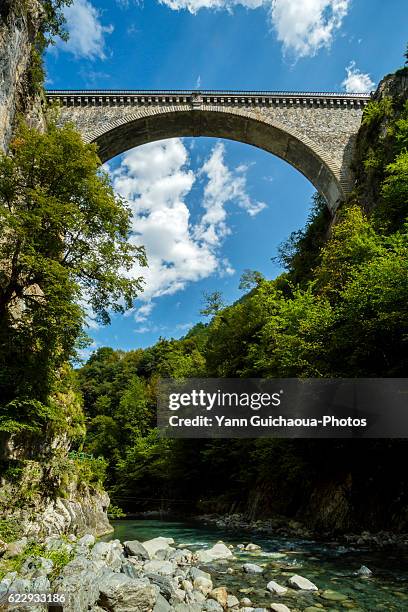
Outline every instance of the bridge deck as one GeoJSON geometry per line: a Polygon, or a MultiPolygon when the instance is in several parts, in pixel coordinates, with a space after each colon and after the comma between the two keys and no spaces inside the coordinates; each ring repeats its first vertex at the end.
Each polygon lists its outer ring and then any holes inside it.
{"type": "Polygon", "coordinates": [[[272,105],[290,105],[357,106],[361,107],[366,105],[370,99],[370,95],[363,93],[325,92],[254,91],[192,90],[48,90],[46,94],[49,101],[55,101],[64,106],[107,106],[145,104],[210,104],[233,105],[248,104],[257,106],[272,105]]]}

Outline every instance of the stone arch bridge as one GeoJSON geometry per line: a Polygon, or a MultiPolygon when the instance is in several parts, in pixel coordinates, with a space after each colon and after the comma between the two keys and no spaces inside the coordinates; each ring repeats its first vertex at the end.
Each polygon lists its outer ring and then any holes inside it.
{"type": "Polygon", "coordinates": [[[325,198],[332,214],[353,186],[350,163],[357,133],[360,126],[364,107],[371,98],[365,94],[285,92],[213,91],[104,91],[92,90],[69,91],[54,90],[46,92],[48,101],[60,105],[60,122],[73,122],[86,141],[97,143],[102,163],[133,147],[152,141],[174,137],[203,136],[231,139],[259,147],[283,159],[304,174],[325,198]]]}

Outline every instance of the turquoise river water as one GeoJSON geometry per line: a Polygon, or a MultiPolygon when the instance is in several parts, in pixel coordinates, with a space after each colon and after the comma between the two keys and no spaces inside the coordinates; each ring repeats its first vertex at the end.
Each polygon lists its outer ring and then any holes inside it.
{"type": "Polygon", "coordinates": [[[343,612],[348,609],[355,612],[388,611],[408,611],[408,557],[397,550],[375,551],[366,548],[348,547],[337,544],[291,539],[281,537],[251,535],[246,532],[225,531],[196,523],[150,520],[119,520],[113,522],[115,532],[110,537],[123,541],[136,539],[142,542],[158,536],[172,537],[177,545],[193,550],[209,547],[221,540],[228,545],[246,544],[250,541],[260,545],[262,549],[260,553],[241,552],[237,547],[233,549],[234,559],[200,566],[211,573],[215,586],[227,586],[228,592],[240,598],[249,597],[255,607],[269,607],[270,602],[284,603],[294,612],[302,612],[311,607],[318,611],[343,612]],[[267,583],[272,580],[284,585],[292,574],[299,574],[309,579],[319,587],[319,593],[311,594],[289,590],[287,594],[278,598],[271,595],[265,588],[267,583]],[[244,562],[253,562],[265,568],[262,575],[247,575],[241,570],[244,562]],[[373,573],[371,578],[364,578],[354,575],[361,565],[367,566],[373,573]],[[234,573],[226,572],[231,567],[234,573]]]}

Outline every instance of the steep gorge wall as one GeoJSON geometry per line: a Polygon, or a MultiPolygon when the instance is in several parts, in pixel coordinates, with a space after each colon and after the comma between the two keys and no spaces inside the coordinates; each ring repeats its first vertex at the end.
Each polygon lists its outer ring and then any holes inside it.
{"type": "Polygon", "coordinates": [[[0,4],[0,149],[5,150],[10,139],[17,119],[19,115],[35,117],[37,121],[41,121],[41,116],[38,110],[38,100],[30,90],[30,73],[32,45],[34,41],[41,18],[42,12],[41,6],[38,0],[25,0],[23,4],[20,0],[3,0],[0,4]]]}
{"type": "MultiPolygon", "coordinates": [[[[42,537],[55,533],[73,532],[79,534],[91,532],[98,536],[111,531],[106,512],[110,502],[108,495],[102,489],[81,483],[68,456],[72,441],[67,433],[57,436],[48,436],[44,430],[43,435],[15,435],[0,431],[0,520],[12,521],[19,529],[21,535],[42,537]],[[73,469],[73,477],[65,483],[58,482],[57,472],[70,473],[73,469]]],[[[45,125],[41,103],[41,94],[33,88],[32,65],[32,48],[44,13],[40,0],[0,0],[0,151],[6,151],[19,118],[24,117],[29,123],[42,129],[45,125]]],[[[72,404],[73,410],[83,409],[73,405],[78,401],[68,392],[65,396],[65,401],[72,404]]]]}

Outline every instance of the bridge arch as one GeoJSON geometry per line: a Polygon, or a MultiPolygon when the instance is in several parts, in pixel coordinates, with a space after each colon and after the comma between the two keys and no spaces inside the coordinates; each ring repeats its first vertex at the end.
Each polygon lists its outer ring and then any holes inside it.
{"type": "Polygon", "coordinates": [[[101,126],[92,136],[92,141],[97,144],[101,161],[104,162],[136,146],[159,140],[176,137],[191,137],[206,136],[234,140],[260,148],[279,157],[293,166],[304,175],[325,198],[331,210],[335,210],[337,204],[344,196],[336,166],[325,153],[306,137],[274,120],[262,117],[256,118],[240,109],[228,112],[216,110],[168,110],[151,115],[127,117],[125,122],[118,119],[101,126]]]}

